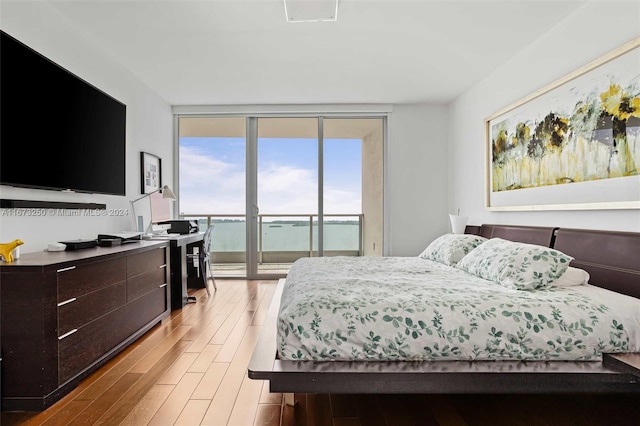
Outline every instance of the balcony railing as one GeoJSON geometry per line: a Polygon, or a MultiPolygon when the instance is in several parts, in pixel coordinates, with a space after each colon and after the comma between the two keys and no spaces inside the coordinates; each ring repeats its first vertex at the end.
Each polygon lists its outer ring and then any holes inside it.
{"type": "MultiPolygon", "coordinates": [[[[317,236],[318,214],[259,214],[257,218],[258,224],[258,264],[289,264],[300,258],[317,256],[317,236]]],[[[246,248],[245,214],[180,214],[181,218],[198,220],[200,230],[204,231],[212,224],[216,225],[213,235],[212,261],[217,264],[244,263],[246,248]]],[[[363,214],[324,214],[324,238],[323,251],[325,256],[361,256],[363,252],[363,214]]]]}

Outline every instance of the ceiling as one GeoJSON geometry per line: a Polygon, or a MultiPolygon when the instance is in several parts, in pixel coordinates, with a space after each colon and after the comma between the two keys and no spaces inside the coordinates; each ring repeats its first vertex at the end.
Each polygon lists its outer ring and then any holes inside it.
{"type": "Polygon", "coordinates": [[[79,34],[114,58],[172,105],[227,104],[406,103],[422,102],[449,103],[563,20],[587,1],[562,1],[418,0],[340,0],[338,22],[286,23],[282,0],[81,0],[48,0],[79,34]]]}

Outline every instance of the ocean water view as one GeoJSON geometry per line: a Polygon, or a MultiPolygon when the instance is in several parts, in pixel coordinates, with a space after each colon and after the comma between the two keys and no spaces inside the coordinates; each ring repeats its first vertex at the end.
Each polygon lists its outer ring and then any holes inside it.
{"type": "MultiPolygon", "coordinates": [[[[310,251],[310,221],[296,220],[275,220],[262,223],[261,243],[262,251],[310,251]]],[[[214,252],[245,252],[246,238],[246,222],[242,220],[226,220],[212,219],[211,223],[215,225],[212,244],[214,252]]],[[[326,221],[324,225],[324,250],[359,250],[360,244],[360,226],[357,220],[347,221],[326,221]]],[[[317,222],[313,227],[313,250],[317,250],[318,234],[317,222]]],[[[206,230],[207,224],[207,219],[198,219],[200,231],[206,230]]]]}

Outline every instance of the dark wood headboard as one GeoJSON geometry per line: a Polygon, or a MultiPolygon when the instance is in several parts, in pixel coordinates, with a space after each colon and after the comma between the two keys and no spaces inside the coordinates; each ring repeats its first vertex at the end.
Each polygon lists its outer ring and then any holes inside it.
{"type": "Polygon", "coordinates": [[[640,233],[630,232],[590,230],[548,227],[484,224],[480,226],[468,226],[465,232],[490,238],[502,238],[508,240],[540,245],[554,248],[574,258],[571,265],[585,270],[591,275],[588,283],[620,293],[640,298],[640,233]]]}
{"type": "Polygon", "coordinates": [[[556,238],[553,248],[573,257],[572,266],[586,270],[590,275],[589,283],[601,287],[638,298],[640,298],[640,233],[573,229],[559,228],[556,233],[556,238]]]}
{"type": "Polygon", "coordinates": [[[558,228],[554,227],[542,227],[528,226],[483,224],[480,228],[478,235],[488,238],[501,238],[507,240],[550,247],[553,247],[554,235],[554,231],[558,228]]]}

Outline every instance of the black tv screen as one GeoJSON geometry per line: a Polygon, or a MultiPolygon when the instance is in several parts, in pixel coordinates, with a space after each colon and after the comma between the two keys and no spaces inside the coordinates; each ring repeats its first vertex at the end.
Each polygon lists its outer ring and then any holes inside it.
{"type": "Polygon", "coordinates": [[[121,195],[125,195],[126,150],[126,106],[122,103],[61,67],[4,32],[0,32],[0,184],[22,187],[121,195]]]}

